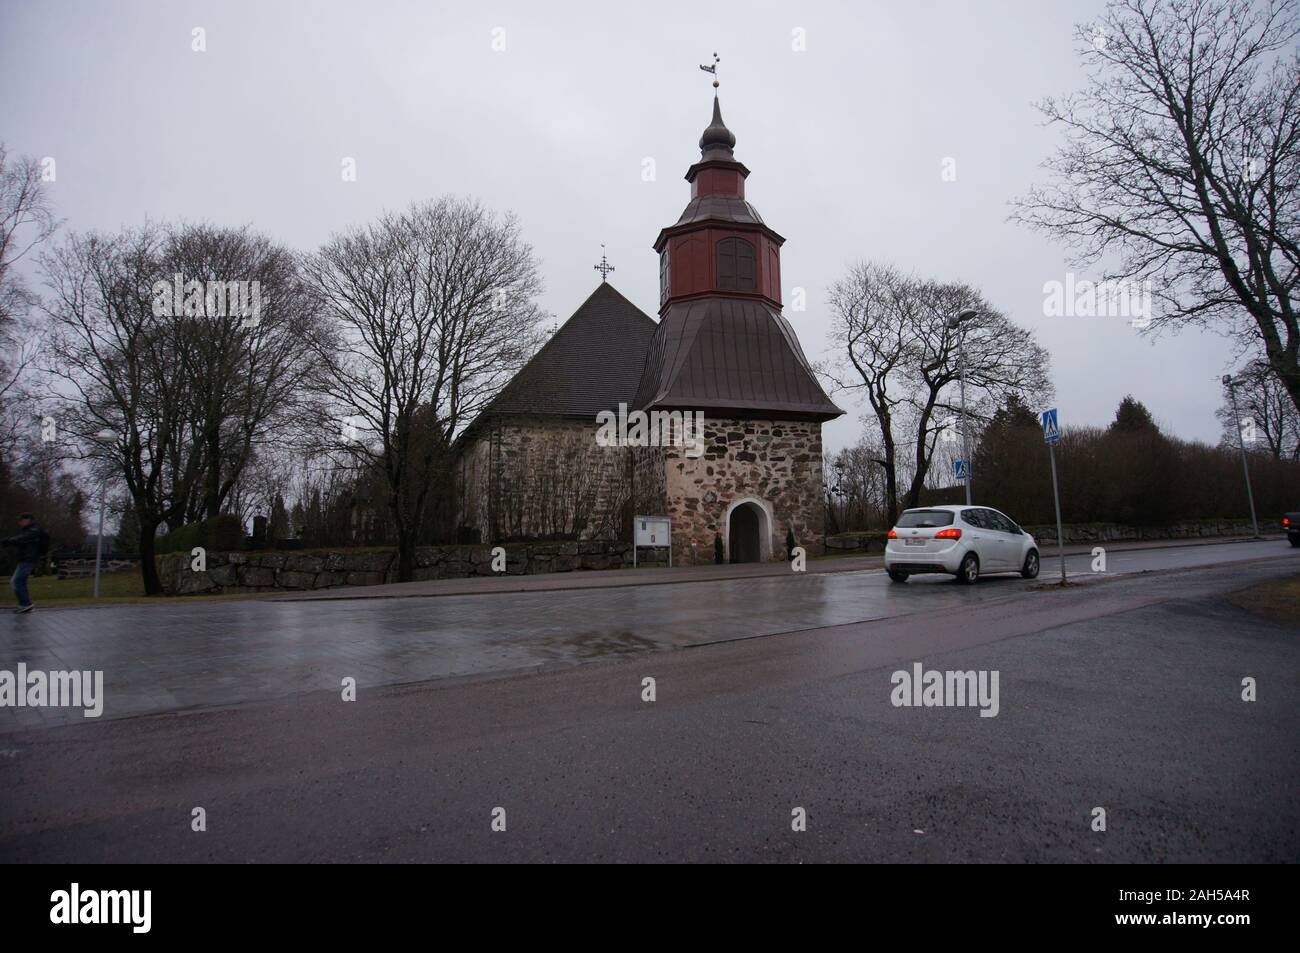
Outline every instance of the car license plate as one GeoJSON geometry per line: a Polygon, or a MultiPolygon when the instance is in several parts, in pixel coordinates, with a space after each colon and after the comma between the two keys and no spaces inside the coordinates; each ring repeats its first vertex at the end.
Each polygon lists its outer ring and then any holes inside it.
{"type": "Polygon", "coordinates": [[[927,540],[923,538],[910,538],[905,540],[905,546],[923,546],[926,544],[927,540]]]}

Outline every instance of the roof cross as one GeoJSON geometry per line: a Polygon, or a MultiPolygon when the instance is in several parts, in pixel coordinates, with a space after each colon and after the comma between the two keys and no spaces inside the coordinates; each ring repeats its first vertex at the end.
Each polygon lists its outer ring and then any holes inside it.
{"type": "Polygon", "coordinates": [[[595,270],[599,271],[602,275],[602,283],[606,283],[608,274],[616,270],[614,266],[608,264],[605,252],[605,246],[602,242],[602,259],[600,263],[594,266],[595,270]]]}

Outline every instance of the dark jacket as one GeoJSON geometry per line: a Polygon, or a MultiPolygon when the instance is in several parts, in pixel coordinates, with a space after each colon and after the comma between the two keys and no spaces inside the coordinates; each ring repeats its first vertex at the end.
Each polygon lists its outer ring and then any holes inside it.
{"type": "Polygon", "coordinates": [[[3,540],[2,545],[17,547],[17,562],[36,562],[40,558],[46,537],[46,532],[33,520],[28,526],[22,529],[16,534],[3,540]]]}

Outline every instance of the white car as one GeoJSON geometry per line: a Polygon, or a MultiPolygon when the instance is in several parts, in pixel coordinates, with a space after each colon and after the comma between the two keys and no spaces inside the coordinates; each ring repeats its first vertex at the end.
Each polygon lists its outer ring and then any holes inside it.
{"type": "Polygon", "coordinates": [[[884,558],[886,570],[892,581],[902,583],[912,574],[943,573],[954,575],[960,583],[974,584],[982,573],[1019,572],[1024,578],[1033,579],[1039,574],[1039,548],[1033,537],[1002,513],[987,507],[946,505],[905,510],[888,534],[884,558]]]}

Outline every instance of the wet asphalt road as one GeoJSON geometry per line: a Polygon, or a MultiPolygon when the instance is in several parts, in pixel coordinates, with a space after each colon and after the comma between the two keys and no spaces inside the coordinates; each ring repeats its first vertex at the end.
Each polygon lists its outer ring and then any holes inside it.
{"type": "MultiPolygon", "coordinates": [[[[103,671],[106,697],[102,719],[239,704],[337,688],[351,677],[362,690],[439,678],[554,668],[599,659],[890,618],[999,601],[1059,578],[1059,562],[1045,557],[1039,584],[1011,575],[989,576],[974,588],[958,586],[947,576],[919,576],[900,587],[879,571],[795,574],[676,584],[418,598],[296,601],[246,600],[40,611],[23,617],[0,614],[0,669],[13,671],[21,660],[31,669],[103,671]]],[[[1268,556],[1300,568],[1300,550],[1275,540],[1128,551],[1110,549],[1105,576],[1188,567],[1226,565],[1268,556]]],[[[0,708],[0,731],[84,721],[76,709],[0,708]]],[[[1071,578],[1095,583],[1091,555],[1066,558],[1071,578]]]]}
{"type": "MultiPolygon", "coordinates": [[[[1291,552],[1278,549],[1263,560],[1213,558],[1207,567],[1036,590],[1015,579],[964,589],[935,580],[888,588],[877,575],[837,575],[898,609],[869,619],[666,651],[615,653],[603,661],[536,674],[458,679],[363,689],[355,703],[326,691],[222,709],[86,723],[0,735],[0,860],[15,861],[857,860],[966,861],[1296,861],[1300,853],[1300,627],[1259,619],[1227,603],[1224,593],[1300,570],[1291,552]],[[982,719],[974,708],[898,708],[890,704],[891,673],[919,660],[926,668],[999,671],[1000,714],[982,719]],[[1258,678],[1258,701],[1239,699],[1244,676],[1258,678]],[[208,831],[190,831],[191,810],[205,808],[208,831]],[[1108,812],[1105,833],[1089,827],[1096,806],[1108,812]],[[807,811],[807,831],[790,830],[795,808],[807,811]],[[646,676],[656,679],[656,701],[641,700],[646,676]],[[504,809],[506,831],[491,830],[495,808],[504,809]]],[[[699,600],[720,612],[743,612],[760,625],[784,600],[732,581],[699,600]]],[[[838,618],[831,603],[818,620],[838,618]]]]}

